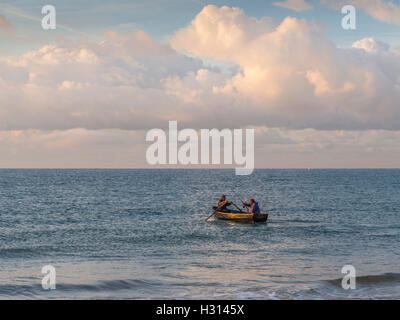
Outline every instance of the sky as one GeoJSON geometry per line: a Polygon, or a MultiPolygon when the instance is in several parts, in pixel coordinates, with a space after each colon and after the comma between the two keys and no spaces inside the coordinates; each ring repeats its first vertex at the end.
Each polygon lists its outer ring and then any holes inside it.
{"type": "Polygon", "coordinates": [[[148,167],[145,156],[149,144],[145,141],[146,132],[153,128],[168,128],[168,120],[177,120],[180,129],[189,128],[255,128],[256,168],[398,168],[400,149],[400,1],[374,0],[293,0],[213,1],[191,0],[148,1],[62,0],[54,1],[18,0],[0,1],[0,168],[125,168],[148,167]],[[43,5],[52,4],[57,12],[57,30],[43,30],[41,23],[43,5]],[[356,30],[343,30],[341,7],[351,3],[356,9],[356,30]]]}

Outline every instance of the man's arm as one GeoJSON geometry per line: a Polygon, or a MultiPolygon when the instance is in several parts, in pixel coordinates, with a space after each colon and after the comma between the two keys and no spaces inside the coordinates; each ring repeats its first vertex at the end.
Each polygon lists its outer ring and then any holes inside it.
{"type": "Polygon", "coordinates": [[[248,211],[249,213],[253,213],[254,205],[255,204],[249,206],[250,208],[248,211]]]}
{"type": "Polygon", "coordinates": [[[232,204],[232,202],[228,202],[227,200],[223,201],[219,201],[218,203],[218,207],[228,206],[228,205],[232,204]]]}

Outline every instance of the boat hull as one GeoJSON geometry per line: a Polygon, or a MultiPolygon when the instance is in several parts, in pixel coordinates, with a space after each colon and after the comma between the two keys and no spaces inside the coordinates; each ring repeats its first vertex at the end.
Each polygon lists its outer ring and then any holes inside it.
{"type": "Polygon", "coordinates": [[[268,214],[255,214],[249,213],[229,212],[216,212],[215,215],[217,219],[222,220],[226,220],[240,222],[252,223],[255,222],[266,222],[268,218],[268,214]]]}

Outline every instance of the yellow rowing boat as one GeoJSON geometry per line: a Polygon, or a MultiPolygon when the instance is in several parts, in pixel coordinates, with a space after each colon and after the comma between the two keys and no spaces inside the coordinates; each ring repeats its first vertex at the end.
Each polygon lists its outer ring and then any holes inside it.
{"type": "Polygon", "coordinates": [[[217,211],[215,214],[216,218],[222,220],[227,220],[239,222],[266,222],[268,217],[268,214],[258,214],[246,213],[242,213],[238,211],[224,212],[217,211]]]}

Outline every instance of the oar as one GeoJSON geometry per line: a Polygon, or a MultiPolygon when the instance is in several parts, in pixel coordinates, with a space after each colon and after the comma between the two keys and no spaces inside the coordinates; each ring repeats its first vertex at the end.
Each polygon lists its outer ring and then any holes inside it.
{"type": "Polygon", "coordinates": [[[243,212],[236,204],[232,202],[233,205],[241,212],[243,212]]]}
{"type": "MultiPolygon", "coordinates": [[[[239,196],[239,198],[243,205],[246,203],[244,202],[243,201],[239,196]]],[[[249,211],[246,205],[246,212],[249,213],[249,211]]],[[[237,195],[236,194],[236,196],[237,196],[237,195]]]]}
{"type": "Polygon", "coordinates": [[[244,203],[243,201],[240,196],[239,198],[238,196],[235,192],[235,196],[238,197],[239,199],[242,203],[243,205],[244,203]]]}
{"type": "Polygon", "coordinates": [[[205,219],[205,221],[209,221],[207,220],[212,217],[220,208],[218,207],[214,212],[205,219]]]}

